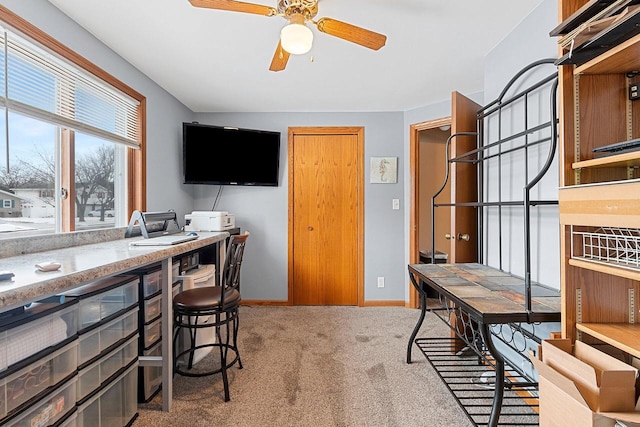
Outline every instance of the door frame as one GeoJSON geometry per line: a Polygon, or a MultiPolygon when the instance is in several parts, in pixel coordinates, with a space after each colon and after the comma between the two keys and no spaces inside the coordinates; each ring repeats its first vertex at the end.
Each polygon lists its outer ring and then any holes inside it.
{"type": "MultiPolygon", "coordinates": [[[[358,307],[364,306],[364,127],[288,127],[288,134],[288,260],[288,305],[293,305],[293,268],[294,250],[293,243],[294,225],[293,220],[294,202],[293,198],[294,178],[294,146],[293,142],[296,135],[356,135],[356,172],[357,176],[356,219],[357,223],[356,240],[356,259],[357,282],[356,286],[358,307]]],[[[340,241],[339,237],[335,240],[340,241]]]]}
{"type": "MultiPolygon", "coordinates": [[[[431,120],[410,125],[410,147],[409,151],[410,185],[410,209],[409,256],[409,264],[417,264],[419,261],[418,251],[419,229],[418,219],[420,206],[419,205],[419,183],[420,161],[419,136],[420,132],[438,128],[442,126],[451,126],[452,122],[452,117],[448,116],[441,118],[431,120]]],[[[419,302],[419,295],[409,280],[409,301],[406,307],[413,308],[418,308],[419,302]]]]}

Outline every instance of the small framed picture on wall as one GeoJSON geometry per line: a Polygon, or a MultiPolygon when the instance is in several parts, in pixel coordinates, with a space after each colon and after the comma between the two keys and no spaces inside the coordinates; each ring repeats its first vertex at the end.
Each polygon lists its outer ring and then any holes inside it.
{"type": "Polygon", "coordinates": [[[370,164],[370,183],[391,184],[397,183],[397,157],[371,157],[370,164]]]}

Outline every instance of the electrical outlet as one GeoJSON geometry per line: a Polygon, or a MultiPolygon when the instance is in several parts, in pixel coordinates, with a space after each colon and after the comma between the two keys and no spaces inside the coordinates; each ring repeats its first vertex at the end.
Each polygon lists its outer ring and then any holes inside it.
{"type": "Polygon", "coordinates": [[[395,210],[399,210],[400,206],[399,201],[399,199],[392,199],[392,209],[395,210]]]}
{"type": "Polygon", "coordinates": [[[378,288],[384,288],[384,281],[385,281],[384,277],[378,277],[377,280],[377,284],[378,288]]]}

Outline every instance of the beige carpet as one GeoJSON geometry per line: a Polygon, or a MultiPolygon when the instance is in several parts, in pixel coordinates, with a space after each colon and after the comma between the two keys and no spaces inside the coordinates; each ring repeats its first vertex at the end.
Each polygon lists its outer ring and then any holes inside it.
{"type": "MultiPolygon", "coordinates": [[[[157,396],[150,404],[141,406],[135,426],[190,426],[386,426],[401,427],[424,426],[450,426],[463,427],[471,424],[420,351],[414,345],[412,365],[405,364],[407,340],[419,315],[419,311],[397,307],[367,308],[332,307],[242,307],[239,342],[244,369],[231,368],[230,375],[231,402],[224,403],[221,375],[200,378],[174,377],[174,406],[170,413],[161,412],[161,397],[157,396]]],[[[419,336],[446,336],[449,329],[429,313],[419,336]]],[[[206,358],[200,363],[213,362],[206,358]]]]}

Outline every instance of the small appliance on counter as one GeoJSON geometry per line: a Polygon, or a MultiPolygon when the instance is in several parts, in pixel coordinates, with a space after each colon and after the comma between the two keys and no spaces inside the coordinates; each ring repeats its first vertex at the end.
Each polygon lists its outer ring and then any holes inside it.
{"type": "Polygon", "coordinates": [[[194,211],[190,214],[185,214],[185,231],[226,231],[235,227],[235,216],[225,211],[194,211]]]}

